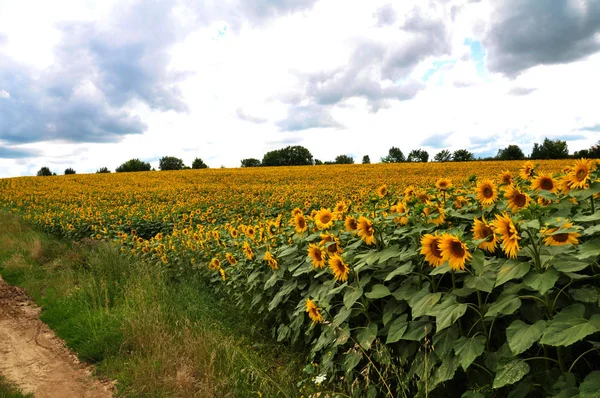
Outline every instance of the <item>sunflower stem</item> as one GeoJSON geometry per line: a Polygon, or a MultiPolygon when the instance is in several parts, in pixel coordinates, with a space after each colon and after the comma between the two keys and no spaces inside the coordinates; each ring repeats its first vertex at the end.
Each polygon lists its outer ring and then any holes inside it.
{"type": "Polygon", "coordinates": [[[590,198],[591,214],[594,214],[595,212],[594,195],[591,195],[590,198]]]}
{"type": "Polygon", "coordinates": [[[479,312],[484,333],[486,337],[486,347],[489,352],[490,349],[490,341],[489,336],[486,325],[484,320],[482,300],[481,293],[478,289],[477,291],[477,298],[478,300],[479,312]]]}
{"type": "Polygon", "coordinates": [[[534,257],[534,264],[538,272],[541,272],[541,262],[540,258],[539,249],[537,246],[537,242],[534,238],[533,235],[529,229],[528,227],[525,231],[529,237],[531,242],[531,247],[533,251],[534,257]]]}

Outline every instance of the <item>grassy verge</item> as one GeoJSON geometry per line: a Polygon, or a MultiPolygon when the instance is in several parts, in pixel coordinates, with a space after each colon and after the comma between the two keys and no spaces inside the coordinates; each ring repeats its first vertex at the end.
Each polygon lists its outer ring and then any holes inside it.
{"type": "Polygon", "coordinates": [[[215,297],[201,281],[190,278],[184,281],[172,282],[156,267],[120,256],[117,248],[107,243],[89,242],[70,243],[58,240],[24,225],[18,218],[0,213],[0,273],[7,282],[22,286],[43,309],[41,317],[83,360],[94,363],[100,375],[116,381],[121,396],[208,397],[291,397],[299,395],[296,385],[302,376],[301,354],[292,352],[262,337],[249,314],[243,314],[223,298],[215,297]]]}
{"type": "Polygon", "coordinates": [[[0,377],[0,398],[29,398],[33,396],[30,394],[24,395],[13,385],[1,376],[0,377]]]}

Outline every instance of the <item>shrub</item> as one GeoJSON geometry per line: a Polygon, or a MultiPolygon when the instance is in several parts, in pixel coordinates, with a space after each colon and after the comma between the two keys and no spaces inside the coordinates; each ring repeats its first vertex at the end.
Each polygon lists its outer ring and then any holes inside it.
{"type": "Polygon", "coordinates": [[[151,167],[150,163],[144,162],[139,159],[135,158],[131,159],[117,167],[116,172],[131,172],[150,171],[151,167]]]}

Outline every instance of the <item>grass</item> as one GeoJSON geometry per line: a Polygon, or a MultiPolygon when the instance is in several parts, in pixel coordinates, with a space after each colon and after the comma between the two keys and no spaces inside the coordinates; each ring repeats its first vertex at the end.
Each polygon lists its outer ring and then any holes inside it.
{"type": "Polygon", "coordinates": [[[41,317],[83,361],[94,363],[100,376],[117,381],[118,394],[122,396],[183,397],[299,397],[297,383],[303,378],[302,363],[303,353],[296,352],[275,343],[261,334],[251,316],[243,314],[224,298],[215,296],[200,279],[190,278],[176,282],[171,280],[157,267],[122,256],[116,247],[108,243],[86,241],[71,243],[53,238],[25,225],[16,217],[0,212],[0,273],[7,282],[22,286],[43,309],[41,317]]]}
{"type": "Polygon", "coordinates": [[[34,396],[31,394],[23,395],[19,390],[0,375],[0,398],[29,398],[34,396]]]}

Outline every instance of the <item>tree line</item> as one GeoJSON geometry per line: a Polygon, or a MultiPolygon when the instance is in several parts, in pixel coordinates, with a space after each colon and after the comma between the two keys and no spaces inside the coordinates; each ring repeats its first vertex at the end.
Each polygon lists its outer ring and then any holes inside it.
{"type": "MultiPolygon", "coordinates": [[[[588,149],[576,151],[570,156],[566,141],[545,139],[541,144],[535,143],[528,158],[518,145],[510,145],[503,149],[499,149],[495,157],[480,158],[477,160],[519,160],[530,159],[534,160],[549,159],[584,158],[600,159],[600,141],[588,149]]],[[[307,148],[300,146],[290,146],[267,152],[261,160],[254,158],[241,159],[241,167],[278,166],[319,165],[326,164],[355,164],[354,158],[346,154],[338,155],[331,161],[322,161],[314,158],[307,148]]],[[[386,155],[380,159],[380,163],[425,162],[429,162],[429,153],[423,149],[412,149],[406,157],[399,147],[391,147],[386,155]]],[[[186,166],[182,159],[172,156],[164,156],[159,161],[159,169],[163,171],[172,170],[197,169],[209,168],[201,158],[195,158],[190,167],[186,166]]],[[[459,149],[452,152],[447,149],[443,149],[434,155],[433,162],[460,162],[476,160],[475,155],[466,149],[459,149]]],[[[125,162],[115,169],[116,172],[126,172],[149,171],[153,170],[150,163],[134,158],[125,162]]],[[[37,176],[46,176],[57,175],[47,167],[43,167],[37,172],[37,176]]],[[[361,164],[371,164],[369,155],[363,155],[361,164]]],[[[64,170],[64,175],[76,174],[75,170],[70,167],[64,170]]],[[[108,168],[102,167],[95,173],[111,173],[108,168]]]]}

